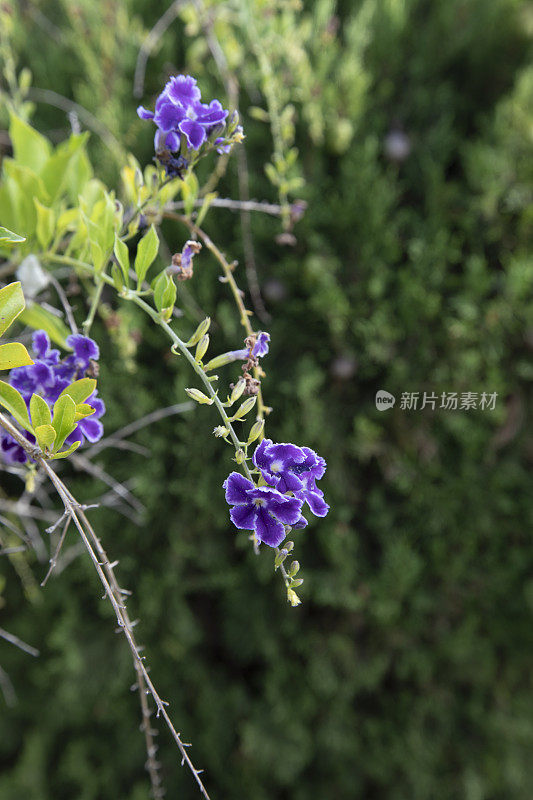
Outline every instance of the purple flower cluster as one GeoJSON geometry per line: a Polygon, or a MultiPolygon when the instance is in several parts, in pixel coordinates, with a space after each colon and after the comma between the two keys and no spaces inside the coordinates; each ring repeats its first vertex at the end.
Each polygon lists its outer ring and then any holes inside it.
{"type": "Polygon", "coordinates": [[[269,439],[264,439],[256,449],[252,460],[267,485],[258,487],[237,472],[232,472],[225,481],[226,499],[231,508],[230,517],[237,528],[254,531],[258,540],[272,547],[277,547],[286,536],[286,525],[296,528],[307,526],[307,521],[301,514],[305,502],[314,515],[323,517],[330,511],[322,492],[316,485],[316,481],[323,477],[326,467],[325,460],[308,447],[301,447],[288,443],[275,444],[269,439]]]}
{"type": "MultiPolygon", "coordinates": [[[[33,333],[32,343],[34,358],[34,365],[12,369],[9,374],[9,383],[19,391],[29,408],[31,396],[35,393],[41,396],[51,408],[63,390],[74,381],[94,373],[95,363],[99,358],[99,348],[92,339],[78,334],[69,336],[66,341],[73,351],[70,355],[61,360],[59,351],[51,348],[50,339],[44,330],[33,333]]],[[[96,410],[94,414],[79,421],[76,428],[65,440],[66,448],[78,440],[82,445],[86,439],[93,444],[103,436],[103,426],[99,419],[105,414],[105,405],[95,391],[85,402],[96,410]]],[[[24,463],[28,460],[25,452],[7,433],[3,433],[0,440],[0,452],[7,463],[24,463]]],[[[27,433],[27,438],[33,441],[33,437],[27,433]]]]}
{"type": "MultiPolygon", "coordinates": [[[[140,118],[153,120],[157,127],[155,138],[156,153],[167,150],[173,153],[180,151],[182,136],[188,150],[197,151],[215,131],[221,133],[224,127],[228,111],[224,109],[218,100],[213,100],[208,104],[201,103],[201,94],[195,79],[187,75],[178,75],[170,79],[157,99],[154,113],[140,105],[137,111],[140,118]]],[[[220,144],[225,140],[219,137],[214,142],[220,144]]]]}

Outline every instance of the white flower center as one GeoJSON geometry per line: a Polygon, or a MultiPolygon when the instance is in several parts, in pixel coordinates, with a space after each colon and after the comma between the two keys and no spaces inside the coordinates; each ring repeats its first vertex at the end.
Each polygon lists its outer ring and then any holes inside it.
{"type": "Polygon", "coordinates": [[[256,498],[253,502],[257,507],[261,507],[266,505],[266,501],[265,500],[260,498],[256,498]]]}
{"type": "Polygon", "coordinates": [[[270,467],[270,471],[275,474],[281,471],[283,466],[282,462],[279,460],[275,460],[277,461],[273,461],[270,467]]]}
{"type": "Polygon", "coordinates": [[[193,108],[189,106],[186,112],[187,119],[188,118],[192,120],[196,120],[197,116],[197,115],[193,109],[193,108]]]}

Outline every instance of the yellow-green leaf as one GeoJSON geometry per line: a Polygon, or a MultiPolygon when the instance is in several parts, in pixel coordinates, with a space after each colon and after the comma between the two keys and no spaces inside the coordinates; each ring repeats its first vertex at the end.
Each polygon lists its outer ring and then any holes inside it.
{"type": "Polygon", "coordinates": [[[66,344],[66,339],[70,334],[69,330],[60,318],[45,309],[36,303],[29,303],[20,315],[20,321],[36,330],[45,330],[53,342],[64,349],[72,349],[66,344]]]}
{"type": "Polygon", "coordinates": [[[20,343],[9,343],[0,345],[0,370],[4,370],[24,366],[32,365],[34,362],[30,357],[25,346],[20,343]]]}
{"type": "Polygon", "coordinates": [[[14,282],[9,284],[0,290],[0,336],[4,333],[25,308],[25,302],[20,282],[14,282]]]}
{"type": "Polygon", "coordinates": [[[90,416],[95,413],[95,409],[89,405],[84,403],[81,403],[76,406],[75,421],[77,422],[82,419],[90,416]]]}
{"type": "Polygon", "coordinates": [[[39,447],[43,450],[51,451],[53,449],[56,438],[56,431],[51,424],[45,424],[35,427],[34,431],[39,447]]]}
{"type": "Polygon", "coordinates": [[[21,236],[17,234],[2,226],[0,226],[0,245],[11,244],[17,244],[26,241],[26,237],[21,236]]]}
{"type": "Polygon", "coordinates": [[[28,167],[38,174],[51,155],[51,146],[47,139],[24,121],[12,113],[9,132],[13,147],[15,160],[20,164],[28,167]]]}
{"type": "Polygon", "coordinates": [[[153,224],[144,237],[139,242],[134,264],[134,268],[138,278],[138,285],[140,287],[149,268],[157,256],[159,245],[159,240],[153,224]]]}
{"type": "Polygon", "coordinates": [[[88,378],[83,378],[75,381],[63,390],[60,396],[68,395],[74,402],[77,405],[84,403],[87,398],[94,392],[97,383],[96,380],[88,378]]]}
{"type": "Polygon", "coordinates": [[[68,456],[78,448],[81,443],[79,440],[73,443],[67,450],[58,453],[54,453],[53,456],[54,459],[61,458],[65,458],[68,456]]]}
{"type": "Polygon", "coordinates": [[[33,198],[37,213],[36,233],[39,243],[44,250],[46,250],[52,240],[55,228],[55,215],[53,210],[41,204],[37,198],[33,198]]]}
{"type": "Polygon", "coordinates": [[[33,394],[30,400],[30,408],[31,420],[34,428],[41,427],[47,425],[51,425],[52,419],[50,408],[44,399],[37,394],[33,394]]]}
{"type": "Polygon", "coordinates": [[[15,419],[26,431],[33,432],[26,404],[21,394],[13,387],[4,381],[0,381],[0,403],[15,419]]]}
{"type": "Polygon", "coordinates": [[[53,412],[53,417],[52,424],[57,434],[56,443],[56,447],[59,448],[67,437],[76,428],[75,417],[76,405],[73,399],[67,395],[61,395],[54,405],[53,412]]]}

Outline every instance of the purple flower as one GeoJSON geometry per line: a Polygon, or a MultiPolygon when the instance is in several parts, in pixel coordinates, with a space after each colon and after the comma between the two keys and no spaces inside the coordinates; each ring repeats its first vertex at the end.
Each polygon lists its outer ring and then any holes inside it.
{"type": "Polygon", "coordinates": [[[265,481],[282,493],[291,492],[298,498],[307,503],[315,516],[323,517],[328,513],[329,507],[324,500],[323,492],[316,486],[316,481],[323,477],[326,467],[325,460],[308,447],[301,447],[288,443],[275,444],[269,439],[263,439],[254,454],[253,459],[255,465],[260,471],[265,481]]]}
{"type": "Polygon", "coordinates": [[[255,487],[252,482],[237,472],[232,472],[224,482],[225,494],[228,504],[234,506],[230,511],[230,517],[235,526],[240,529],[254,531],[259,542],[263,542],[271,547],[277,547],[286,536],[285,525],[294,525],[300,521],[302,501],[297,498],[290,498],[273,488],[268,486],[255,487]]]}
{"type": "MultiPolygon", "coordinates": [[[[270,334],[263,332],[259,332],[251,353],[252,356],[258,358],[262,357],[268,354],[269,348],[270,334]]],[[[232,351],[227,355],[233,356],[232,360],[248,360],[250,353],[249,347],[248,349],[244,349],[232,351]]]]}
{"type": "MultiPolygon", "coordinates": [[[[35,356],[33,365],[12,369],[9,374],[9,383],[20,392],[29,410],[30,399],[34,393],[39,395],[52,407],[62,392],[71,382],[85,376],[99,357],[99,349],[95,342],[88,337],[76,334],[67,338],[67,344],[73,349],[73,353],[61,360],[59,351],[51,348],[50,340],[46,332],[41,330],[33,334],[32,343],[35,356]]],[[[99,420],[105,414],[105,405],[95,392],[85,401],[95,410],[94,414],[79,421],[76,428],[65,441],[67,446],[78,440],[83,444],[86,438],[89,442],[97,442],[103,434],[103,426],[99,420]]],[[[28,460],[25,451],[6,433],[2,433],[0,440],[0,451],[6,463],[24,463],[28,460]]],[[[31,434],[26,434],[30,441],[35,441],[31,434]]]]}
{"type": "Polygon", "coordinates": [[[208,104],[201,103],[201,95],[195,80],[191,76],[179,75],[170,79],[156,101],[154,113],[141,106],[136,110],[140,119],[152,119],[157,127],[155,142],[156,154],[166,149],[175,152],[179,150],[182,136],[190,150],[198,151],[212,133],[218,128],[223,129],[228,113],[218,100],[213,100],[208,104]]]}

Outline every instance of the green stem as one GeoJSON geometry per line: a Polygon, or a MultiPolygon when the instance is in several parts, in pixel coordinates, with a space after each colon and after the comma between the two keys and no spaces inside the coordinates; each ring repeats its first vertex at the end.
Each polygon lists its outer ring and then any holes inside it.
{"type": "Polygon", "coordinates": [[[88,336],[93,323],[97,308],[99,304],[104,284],[104,273],[102,275],[96,284],[96,289],[92,300],[90,309],[86,319],[85,320],[82,325],[83,335],[88,336]]]}

